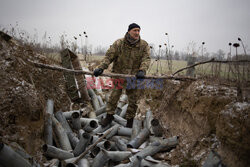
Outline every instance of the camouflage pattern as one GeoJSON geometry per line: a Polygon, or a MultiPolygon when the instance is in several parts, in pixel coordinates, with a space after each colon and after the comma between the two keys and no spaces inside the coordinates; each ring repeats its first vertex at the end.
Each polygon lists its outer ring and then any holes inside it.
{"type": "Polygon", "coordinates": [[[138,43],[133,46],[131,46],[128,42],[124,36],[124,38],[116,40],[114,43],[107,51],[104,59],[98,68],[107,69],[109,65],[113,62],[113,67],[112,72],[116,73],[125,74],[135,74],[139,71],[137,70],[142,70],[146,72],[149,66],[150,62],[150,50],[149,46],[146,41],[145,41],[141,39],[138,43]]]}
{"type": "MultiPolygon", "coordinates": [[[[144,71],[146,73],[150,63],[150,50],[149,46],[147,42],[141,39],[134,45],[130,45],[130,44],[126,39],[126,35],[125,37],[114,42],[107,51],[104,59],[98,68],[107,69],[109,65],[113,62],[113,66],[112,71],[113,73],[128,74],[134,75],[140,70],[144,71]]],[[[139,98],[141,90],[135,89],[126,89],[126,93],[128,96],[129,105],[127,110],[126,119],[129,119],[134,117],[137,109],[137,102],[139,98]]],[[[122,93],[122,89],[113,89],[108,102],[107,105],[106,111],[110,114],[114,114],[115,109],[120,96],[122,93]]],[[[126,86],[126,82],[125,82],[123,87],[126,86]]]]}

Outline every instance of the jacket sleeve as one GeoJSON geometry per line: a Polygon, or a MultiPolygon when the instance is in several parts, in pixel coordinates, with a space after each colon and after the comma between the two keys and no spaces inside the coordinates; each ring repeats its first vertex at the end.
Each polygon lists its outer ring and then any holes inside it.
{"type": "Polygon", "coordinates": [[[98,68],[107,69],[110,64],[114,61],[117,56],[118,52],[118,45],[119,41],[118,40],[114,42],[107,51],[104,58],[101,63],[98,67],[98,68]]]}
{"type": "Polygon", "coordinates": [[[145,74],[148,69],[151,61],[150,56],[150,48],[148,44],[146,42],[146,45],[143,50],[142,60],[139,70],[141,70],[145,72],[145,74]]]}

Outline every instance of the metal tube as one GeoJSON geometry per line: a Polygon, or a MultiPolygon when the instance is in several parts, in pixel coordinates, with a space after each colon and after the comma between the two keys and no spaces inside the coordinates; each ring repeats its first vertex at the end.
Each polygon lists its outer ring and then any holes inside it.
{"type": "Polygon", "coordinates": [[[125,104],[122,108],[122,110],[120,114],[118,115],[123,118],[125,117],[128,106],[128,104],[125,104]]]}
{"type": "Polygon", "coordinates": [[[132,134],[132,129],[130,128],[128,128],[121,126],[118,128],[117,134],[120,136],[131,136],[132,134]]]}
{"type": "Polygon", "coordinates": [[[112,159],[110,160],[115,161],[117,162],[122,161],[126,159],[132,155],[133,154],[129,151],[109,151],[103,150],[104,154],[109,158],[107,159],[112,159]]]}
{"type": "Polygon", "coordinates": [[[87,133],[83,133],[80,139],[80,140],[73,151],[74,156],[79,156],[86,148],[90,141],[91,137],[91,135],[87,133]]]}
{"type": "Polygon", "coordinates": [[[111,143],[110,142],[106,140],[107,141],[103,141],[97,144],[97,148],[98,147],[102,149],[109,150],[111,149],[111,143]]]}
{"type": "Polygon", "coordinates": [[[95,93],[93,89],[88,89],[88,92],[91,98],[94,109],[97,110],[100,108],[99,102],[95,93]]]}
{"type": "Polygon", "coordinates": [[[71,116],[73,128],[76,130],[77,130],[81,129],[80,114],[77,112],[73,112],[71,116]]]}
{"type": "Polygon", "coordinates": [[[100,105],[100,107],[104,106],[104,103],[100,95],[98,95],[97,98],[100,105]]]}
{"type": "Polygon", "coordinates": [[[21,167],[19,166],[26,167],[32,167],[32,165],[26,160],[17,153],[10,147],[6,145],[5,144],[0,142],[0,165],[8,167],[8,166],[15,167],[21,167]]]}
{"type": "Polygon", "coordinates": [[[55,116],[56,118],[60,123],[64,129],[65,129],[66,133],[71,132],[73,132],[68,123],[65,117],[61,111],[59,111],[55,113],[55,116]]]}
{"type": "Polygon", "coordinates": [[[92,167],[104,167],[104,166],[109,159],[107,155],[105,154],[103,150],[101,150],[94,159],[93,162],[92,167]]]}
{"type": "Polygon", "coordinates": [[[158,119],[153,119],[152,118],[151,123],[153,134],[157,137],[162,137],[163,135],[163,129],[161,125],[160,124],[158,119]]]}
{"type": "Polygon", "coordinates": [[[142,128],[142,121],[137,119],[134,119],[133,122],[132,130],[131,139],[133,139],[138,135],[142,128]]]}
{"type": "Polygon", "coordinates": [[[103,114],[106,110],[106,104],[105,104],[97,110],[95,111],[96,115],[97,116],[103,114]]]}
{"type": "Polygon", "coordinates": [[[49,157],[53,158],[57,158],[61,160],[72,158],[75,156],[73,154],[69,152],[55,147],[50,145],[44,144],[42,148],[45,155],[47,155],[49,157]]]}
{"type": "Polygon", "coordinates": [[[98,123],[98,119],[88,118],[80,118],[81,125],[84,127],[89,124],[90,124],[91,121],[96,121],[94,122],[98,123]]]}
{"type": "Polygon", "coordinates": [[[100,147],[96,147],[98,146],[95,147],[91,150],[90,155],[92,158],[96,157],[96,156],[100,151],[101,150],[100,147]]]}
{"type": "Polygon", "coordinates": [[[150,133],[154,132],[152,131],[151,122],[153,119],[153,115],[151,110],[149,108],[146,113],[146,122],[145,120],[146,125],[143,126],[146,127],[148,130],[149,128],[150,133]]]}
{"type": "Polygon", "coordinates": [[[115,136],[113,136],[112,139],[115,143],[117,147],[120,151],[127,151],[127,146],[128,140],[125,139],[121,137],[115,136]]]}
{"type": "Polygon", "coordinates": [[[72,150],[72,148],[68,137],[65,130],[57,119],[53,116],[52,115],[52,120],[53,128],[58,139],[61,147],[63,150],[67,150],[68,151],[72,150]]]}
{"type": "Polygon", "coordinates": [[[106,127],[102,127],[100,124],[97,128],[92,131],[93,134],[101,133],[109,129],[111,125],[107,125],[106,127]]]}
{"type": "Polygon", "coordinates": [[[79,141],[79,140],[75,133],[68,133],[68,137],[72,147],[74,149],[79,141]]]}
{"type": "Polygon", "coordinates": [[[96,117],[96,119],[100,120],[99,121],[106,117],[107,113],[105,112],[101,114],[96,117]]]}
{"type": "Polygon", "coordinates": [[[71,119],[71,117],[72,113],[77,112],[81,115],[82,115],[83,111],[81,110],[72,110],[74,111],[70,111],[64,112],[62,113],[66,119],[71,119]]]}
{"type": "Polygon", "coordinates": [[[146,128],[144,128],[137,136],[128,143],[127,147],[132,148],[137,148],[143,143],[144,143],[149,136],[150,133],[148,129],[146,128]]]}
{"type": "Polygon", "coordinates": [[[92,120],[88,123],[90,124],[86,124],[83,129],[87,132],[91,133],[89,132],[91,132],[98,127],[98,125],[97,121],[93,120],[92,120]]]}
{"type": "Polygon", "coordinates": [[[81,159],[78,163],[78,167],[90,167],[89,161],[86,159],[85,158],[81,159]]]}
{"type": "Polygon", "coordinates": [[[171,167],[171,166],[165,163],[157,162],[158,163],[150,161],[146,159],[142,159],[140,166],[141,167],[171,167]]]}
{"type": "Polygon", "coordinates": [[[141,156],[139,157],[144,158],[148,156],[151,156],[159,152],[160,151],[162,151],[169,148],[177,145],[178,143],[178,137],[175,136],[167,139],[162,140],[164,141],[159,142],[155,142],[145,148],[141,151],[137,153],[132,157],[130,158],[133,159],[137,156],[141,156]]]}
{"type": "Polygon", "coordinates": [[[116,114],[112,115],[114,116],[114,121],[118,123],[123,126],[126,126],[127,122],[127,120],[121,117],[116,114]]]}
{"type": "MultiPolygon", "coordinates": [[[[112,126],[112,130],[106,137],[106,139],[108,139],[117,134],[118,128],[121,126],[118,124],[114,124],[116,125],[112,126]]],[[[102,133],[105,133],[109,130],[106,131],[102,133]]]]}
{"type": "Polygon", "coordinates": [[[128,96],[126,94],[122,94],[118,102],[117,107],[121,109],[122,109],[122,108],[128,101],[128,96]]]}
{"type": "Polygon", "coordinates": [[[52,145],[53,144],[53,140],[52,125],[52,119],[51,117],[53,113],[54,107],[54,101],[50,99],[48,99],[47,102],[46,110],[45,119],[44,131],[44,135],[45,143],[48,144],[52,145]]]}

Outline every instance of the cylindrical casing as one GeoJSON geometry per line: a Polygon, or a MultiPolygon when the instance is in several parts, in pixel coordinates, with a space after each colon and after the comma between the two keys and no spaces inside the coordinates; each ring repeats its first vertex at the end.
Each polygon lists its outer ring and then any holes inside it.
{"type": "Polygon", "coordinates": [[[116,162],[122,161],[126,159],[132,155],[133,154],[129,151],[109,151],[103,150],[104,154],[107,155],[108,159],[111,159],[113,161],[118,161],[116,162]]]}
{"type": "Polygon", "coordinates": [[[122,110],[119,115],[120,117],[124,118],[125,117],[128,106],[128,104],[125,104],[122,108],[122,110]]]}
{"type": "Polygon", "coordinates": [[[137,119],[134,119],[133,121],[132,130],[131,139],[133,139],[138,135],[142,128],[142,121],[137,119]]]}
{"type": "Polygon", "coordinates": [[[118,123],[123,126],[126,126],[127,122],[127,120],[121,117],[116,114],[112,115],[114,116],[114,121],[118,123]]]}
{"type": "Polygon", "coordinates": [[[153,119],[152,118],[151,123],[153,134],[157,137],[162,137],[163,135],[163,129],[161,125],[160,124],[158,119],[153,119]]]}
{"type": "Polygon", "coordinates": [[[62,149],[68,151],[72,150],[72,148],[68,137],[65,131],[65,130],[60,123],[53,115],[52,117],[52,121],[54,130],[57,137],[59,141],[60,145],[62,149]]]}
{"type": "Polygon", "coordinates": [[[113,137],[112,138],[112,139],[115,143],[117,147],[120,151],[127,151],[127,146],[128,140],[122,138],[122,137],[115,136],[113,137]]]}
{"type": "Polygon", "coordinates": [[[80,139],[80,140],[73,151],[74,156],[79,156],[84,150],[85,152],[85,150],[87,146],[90,141],[91,137],[91,135],[87,133],[83,133],[80,139]]]}
{"type": "Polygon", "coordinates": [[[158,141],[153,143],[145,148],[141,151],[137,153],[132,157],[130,158],[132,159],[136,157],[134,156],[138,156],[142,158],[146,158],[145,157],[154,155],[160,151],[164,151],[163,150],[168,148],[171,147],[176,146],[178,143],[178,137],[176,136],[166,139],[164,139],[164,140],[160,142],[158,141]]]}
{"type": "Polygon", "coordinates": [[[44,144],[43,146],[43,150],[44,154],[52,158],[57,158],[61,160],[72,158],[75,156],[73,154],[69,152],[55,147],[50,145],[44,144]]]}
{"type": "Polygon", "coordinates": [[[117,105],[117,107],[121,109],[128,101],[128,96],[126,94],[122,94],[117,105]]]}
{"type": "Polygon", "coordinates": [[[100,107],[104,106],[104,103],[100,95],[97,95],[97,98],[100,105],[100,107]]]}
{"type": "Polygon", "coordinates": [[[100,121],[104,118],[106,117],[107,113],[105,112],[101,114],[96,117],[96,119],[98,119],[100,121]]]}
{"type": "Polygon", "coordinates": [[[84,111],[80,110],[72,110],[74,111],[70,111],[64,112],[62,113],[66,119],[71,119],[71,116],[73,112],[78,112],[80,116],[81,114],[82,116],[82,112],[84,111]]]}
{"type": "Polygon", "coordinates": [[[120,136],[131,136],[132,132],[132,129],[130,128],[125,128],[127,127],[120,126],[118,129],[117,134],[120,136]]]}
{"type": "Polygon", "coordinates": [[[90,124],[86,124],[83,129],[87,132],[91,133],[89,132],[91,132],[98,127],[98,125],[97,121],[93,120],[92,120],[88,123],[90,124]]]}
{"type": "Polygon", "coordinates": [[[60,123],[66,132],[66,133],[71,132],[72,132],[72,130],[69,125],[66,119],[61,111],[59,111],[55,113],[55,116],[56,118],[60,123]]]}
{"type": "Polygon", "coordinates": [[[97,144],[97,148],[98,147],[102,149],[109,150],[111,149],[111,143],[107,140],[105,141],[103,141],[97,144]]]}
{"type": "MultiPolygon", "coordinates": [[[[106,139],[108,139],[117,134],[118,128],[121,126],[118,124],[114,124],[116,125],[112,126],[112,130],[106,137],[106,139]]],[[[107,131],[103,132],[105,135],[106,132],[107,131]]]]}
{"type": "Polygon", "coordinates": [[[88,118],[80,118],[80,120],[82,127],[87,126],[85,125],[90,124],[91,121],[95,121],[98,122],[98,119],[88,118]]]}
{"type": "Polygon", "coordinates": [[[95,147],[91,150],[90,155],[92,158],[96,157],[96,156],[100,151],[101,150],[100,147],[96,147],[98,146],[95,147]]]}
{"type": "Polygon", "coordinates": [[[146,128],[144,128],[136,137],[129,142],[127,146],[130,148],[137,148],[148,138],[150,133],[148,129],[146,128]]]}
{"type": "Polygon", "coordinates": [[[74,149],[79,141],[78,137],[72,132],[73,133],[68,133],[68,137],[72,147],[74,149]]]}
{"type": "Polygon", "coordinates": [[[146,113],[146,122],[145,120],[146,126],[144,124],[144,128],[145,126],[148,130],[149,128],[150,133],[152,133],[151,120],[152,122],[153,116],[152,112],[149,108],[146,113]]]}
{"type": "Polygon", "coordinates": [[[80,114],[77,112],[73,112],[71,116],[73,128],[76,130],[77,130],[81,129],[80,114]]]}
{"type": "Polygon", "coordinates": [[[97,110],[95,111],[96,115],[97,116],[103,114],[106,110],[106,104],[105,104],[97,110]]]}
{"type": "Polygon", "coordinates": [[[148,166],[153,167],[171,167],[171,166],[165,163],[160,163],[162,162],[158,163],[152,162],[145,159],[142,159],[140,166],[141,167],[150,167],[148,166]]]}
{"type": "Polygon", "coordinates": [[[109,160],[107,155],[105,154],[103,150],[102,149],[94,159],[93,162],[92,167],[104,167],[108,160],[109,160]]]}
{"type": "Polygon", "coordinates": [[[0,165],[4,166],[5,167],[21,167],[19,166],[26,167],[32,167],[32,165],[26,160],[17,153],[10,147],[4,144],[5,143],[0,143],[0,165]]]}
{"type": "Polygon", "coordinates": [[[54,101],[50,99],[48,99],[47,102],[46,110],[45,119],[44,131],[44,135],[45,143],[51,145],[53,144],[53,140],[52,125],[52,119],[51,117],[53,113],[54,109],[54,101]]]}
{"type": "Polygon", "coordinates": [[[109,129],[111,125],[107,125],[106,127],[102,127],[100,124],[97,128],[92,131],[92,135],[93,134],[101,133],[109,129]]]}
{"type": "Polygon", "coordinates": [[[79,160],[78,165],[78,167],[90,167],[89,161],[87,159],[83,158],[84,159],[79,160]]]}
{"type": "Polygon", "coordinates": [[[90,89],[88,89],[88,92],[91,98],[94,109],[94,110],[98,110],[100,107],[99,102],[95,93],[94,90],[90,89]]]}

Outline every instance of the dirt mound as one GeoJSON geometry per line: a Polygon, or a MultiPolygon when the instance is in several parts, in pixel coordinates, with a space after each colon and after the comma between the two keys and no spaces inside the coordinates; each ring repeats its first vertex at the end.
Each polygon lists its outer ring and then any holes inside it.
{"type": "Polygon", "coordinates": [[[54,71],[39,69],[33,66],[28,60],[45,63],[49,63],[44,56],[34,53],[29,46],[22,46],[10,37],[3,33],[0,34],[0,75],[1,79],[0,86],[0,107],[1,105],[0,111],[1,115],[0,120],[0,140],[6,143],[16,142],[26,150],[30,154],[38,158],[41,156],[40,148],[43,142],[43,115],[47,99],[53,99],[55,103],[55,110],[68,110],[70,105],[70,101],[65,91],[64,81],[62,73],[54,71]]]}
{"type": "MultiPolygon", "coordinates": [[[[170,164],[180,164],[184,166],[188,165],[195,166],[199,166],[203,164],[210,150],[214,150],[218,152],[222,158],[222,161],[229,166],[245,166],[250,161],[246,158],[249,153],[249,144],[250,139],[249,132],[249,121],[250,103],[245,102],[241,103],[237,102],[237,92],[236,88],[206,83],[202,81],[198,81],[189,83],[171,82],[165,82],[166,87],[162,94],[156,91],[154,92],[159,100],[156,105],[156,101],[152,102],[155,107],[154,115],[160,119],[166,130],[166,136],[176,135],[180,136],[180,143],[176,149],[166,154],[161,158],[170,161],[170,164]]],[[[151,98],[155,97],[151,94],[151,98]]],[[[150,96],[147,93],[147,98],[150,96]]]]}

